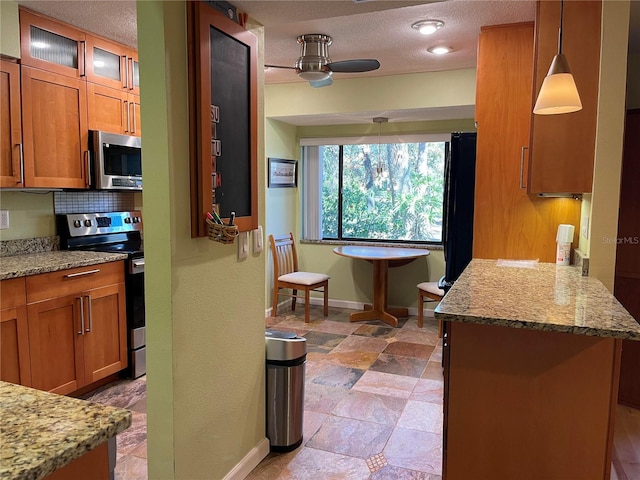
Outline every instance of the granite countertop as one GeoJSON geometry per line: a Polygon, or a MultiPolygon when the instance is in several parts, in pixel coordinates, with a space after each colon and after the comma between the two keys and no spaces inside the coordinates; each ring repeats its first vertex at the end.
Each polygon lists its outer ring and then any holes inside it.
{"type": "Polygon", "coordinates": [[[131,424],[131,412],[125,409],[101,405],[82,400],[37,390],[5,382],[0,382],[0,478],[38,480],[86,453],[128,428],[131,424]]]}
{"type": "Polygon", "coordinates": [[[640,325],[605,287],[599,280],[582,275],[579,269],[571,266],[557,266],[551,263],[523,262],[510,263],[515,266],[504,266],[505,261],[473,259],[469,265],[435,309],[435,318],[445,320],[497,325],[501,326],[635,340],[640,340],[640,325]]]}
{"type": "Polygon", "coordinates": [[[59,250],[52,251],[0,257],[0,280],[8,279],[49,272],[104,263],[126,259],[128,254],[120,253],[109,253],[86,251],[80,251],[59,250]]]}

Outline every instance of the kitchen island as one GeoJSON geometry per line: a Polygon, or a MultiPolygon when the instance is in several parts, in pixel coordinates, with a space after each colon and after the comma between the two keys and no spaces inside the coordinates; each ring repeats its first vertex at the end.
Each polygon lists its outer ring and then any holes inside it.
{"type": "Polygon", "coordinates": [[[124,409],[101,405],[77,399],[41,391],[5,382],[0,382],[0,478],[16,480],[23,479],[37,480],[43,478],[72,480],[77,479],[108,480],[115,465],[115,436],[131,426],[131,412],[124,409]]]}
{"type": "Polygon", "coordinates": [[[443,478],[447,480],[465,479],[609,479],[622,339],[640,340],[640,326],[598,280],[580,275],[579,269],[534,262],[512,262],[474,259],[435,310],[435,316],[445,322],[445,340],[443,360],[445,371],[443,478]]]}

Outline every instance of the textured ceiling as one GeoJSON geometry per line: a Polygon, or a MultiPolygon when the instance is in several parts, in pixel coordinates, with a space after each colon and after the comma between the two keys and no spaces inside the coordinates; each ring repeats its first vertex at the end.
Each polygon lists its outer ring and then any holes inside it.
{"type": "MultiPolygon", "coordinates": [[[[262,0],[230,1],[265,28],[265,63],[292,67],[300,54],[296,38],[299,34],[322,33],[334,37],[329,52],[332,61],[362,58],[377,58],[381,64],[380,69],[373,72],[354,74],[333,74],[335,79],[445,70],[475,67],[476,61],[477,37],[482,26],[535,20],[535,0],[442,0],[438,1],[368,0],[262,0]],[[445,21],[445,26],[428,38],[417,33],[410,25],[416,21],[430,18],[445,21]],[[426,52],[427,47],[443,44],[453,48],[452,53],[441,57],[426,52]]],[[[136,47],[136,9],[134,0],[89,0],[79,1],[57,0],[18,0],[19,4],[129,46],[136,47]]],[[[433,119],[434,114],[447,118],[473,110],[445,112],[425,109],[397,112],[356,112],[352,115],[336,117],[309,117],[285,120],[300,125],[339,123],[361,123],[375,116],[387,116],[393,121],[433,119]]],[[[640,54],[640,0],[631,0],[631,14],[630,51],[640,54]]],[[[268,69],[265,73],[265,83],[285,83],[302,81],[291,69],[268,69]]]]}

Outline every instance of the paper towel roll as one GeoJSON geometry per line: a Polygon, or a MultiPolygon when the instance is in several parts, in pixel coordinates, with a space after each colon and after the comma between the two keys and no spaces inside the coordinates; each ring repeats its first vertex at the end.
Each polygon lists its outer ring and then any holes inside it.
{"type": "Polygon", "coordinates": [[[572,243],[574,234],[574,226],[569,224],[559,224],[557,232],[556,241],[559,243],[572,243]]]}

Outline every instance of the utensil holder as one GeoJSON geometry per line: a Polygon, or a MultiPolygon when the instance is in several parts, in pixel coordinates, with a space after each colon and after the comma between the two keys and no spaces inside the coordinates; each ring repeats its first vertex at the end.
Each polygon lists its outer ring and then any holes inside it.
{"type": "Polygon", "coordinates": [[[213,224],[208,222],[208,237],[210,240],[219,242],[225,244],[232,244],[235,240],[239,233],[237,225],[227,225],[213,224]]]}

